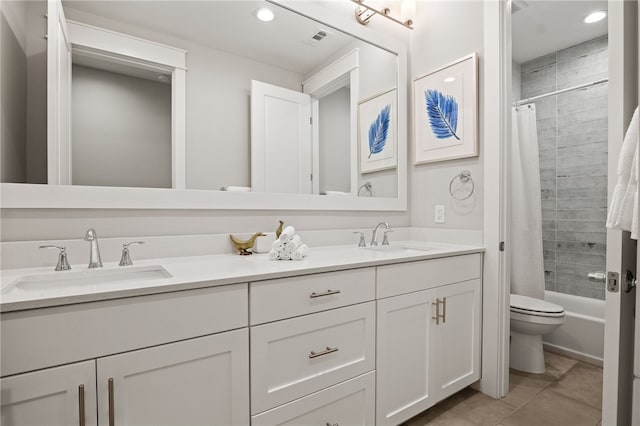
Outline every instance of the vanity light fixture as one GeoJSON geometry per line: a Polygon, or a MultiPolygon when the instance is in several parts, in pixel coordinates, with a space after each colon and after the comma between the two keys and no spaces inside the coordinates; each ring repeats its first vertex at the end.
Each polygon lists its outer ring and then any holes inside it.
{"type": "Polygon", "coordinates": [[[584,18],[584,23],[585,23],[589,24],[598,22],[604,19],[607,15],[606,11],[597,11],[593,12],[584,18]]]}
{"type": "Polygon", "coordinates": [[[401,7],[403,17],[400,20],[390,15],[390,8],[385,8],[380,10],[365,4],[365,0],[350,0],[358,5],[356,8],[355,13],[356,20],[363,25],[367,25],[376,14],[383,16],[409,29],[413,29],[413,20],[408,16],[413,14],[415,10],[415,0],[403,0],[401,7]]]}
{"type": "Polygon", "coordinates": [[[262,8],[256,11],[256,18],[263,22],[269,22],[273,20],[274,18],[274,14],[270,9],[266,8],[262,8]]]}
{"type": "Polygon", "coordinates": [[[450,83],[455,81],[455,77],[448,77],[444,79],[445,84],[446,83],[450,83]]]}

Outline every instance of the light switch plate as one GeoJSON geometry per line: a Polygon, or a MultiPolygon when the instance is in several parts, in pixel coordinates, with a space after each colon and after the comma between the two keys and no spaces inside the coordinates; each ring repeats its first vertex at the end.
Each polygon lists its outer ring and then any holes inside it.
{"type": "Polygon", "coordinates": [[[444,205],[435,205],[434,212],[435,223],[445,223],[445,209],[444,205]]]}

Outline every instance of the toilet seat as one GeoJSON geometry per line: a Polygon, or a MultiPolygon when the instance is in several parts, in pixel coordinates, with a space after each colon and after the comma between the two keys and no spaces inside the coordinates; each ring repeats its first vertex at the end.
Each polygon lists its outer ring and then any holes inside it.
{"type": "Polygon", "coordinates": [[[527,315],[545,317],[552,317],[556,318],[563,317],[565,314],[564,310],[561,306],[548,302],[544,300],[521,295],[511,294],[510,297],[510,309],[512,313],[517,313],[527,315]]]}

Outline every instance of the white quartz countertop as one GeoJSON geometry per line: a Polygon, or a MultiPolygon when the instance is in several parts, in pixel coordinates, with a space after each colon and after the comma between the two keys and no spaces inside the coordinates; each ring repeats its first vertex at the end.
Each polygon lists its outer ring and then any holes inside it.
{"type": "MultiPolygon", "coordinates": [[[[24,276],[39,276],[46,274],[57,277],[82,271],[86,274],[92,273],[85,264],[72,265],[72,270],[55,272],[50,268],[13,269],[0,271],[0,312],[7,312],[129,297],[231,284],[252,282],[310,274],[383,265],[482,252],[483,247],[413,241],[395,242],[387,247],[361,249],[354,246],[311,247],[307,257],[300,261],[271,261],[266,254],[255,254],[248,257],[230,254],[156,259],[135,262],[135,267],[149,265],[162,265],[172,276],[142,281],[134,280],[89,284],[85,286],[40,286],[36,289],[21,289],[14,284],[24,276]]],[[[105,263],[101,270],[123,268],[114,263],[105,263]]]]}

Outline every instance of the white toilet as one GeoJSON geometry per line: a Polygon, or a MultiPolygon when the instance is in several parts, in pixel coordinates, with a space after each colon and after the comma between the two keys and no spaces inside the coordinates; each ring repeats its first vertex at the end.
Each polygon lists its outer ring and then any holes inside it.
{"type": "Polygon", "coordinates": [[[545,368],[542,335],[550,333],[565,322],[565,313],[563,307],[540,299],[514,294],[510,295],[510,317],[511,333],[510,356],[510,368],[531,373],[545,373],[545,368]]]}

